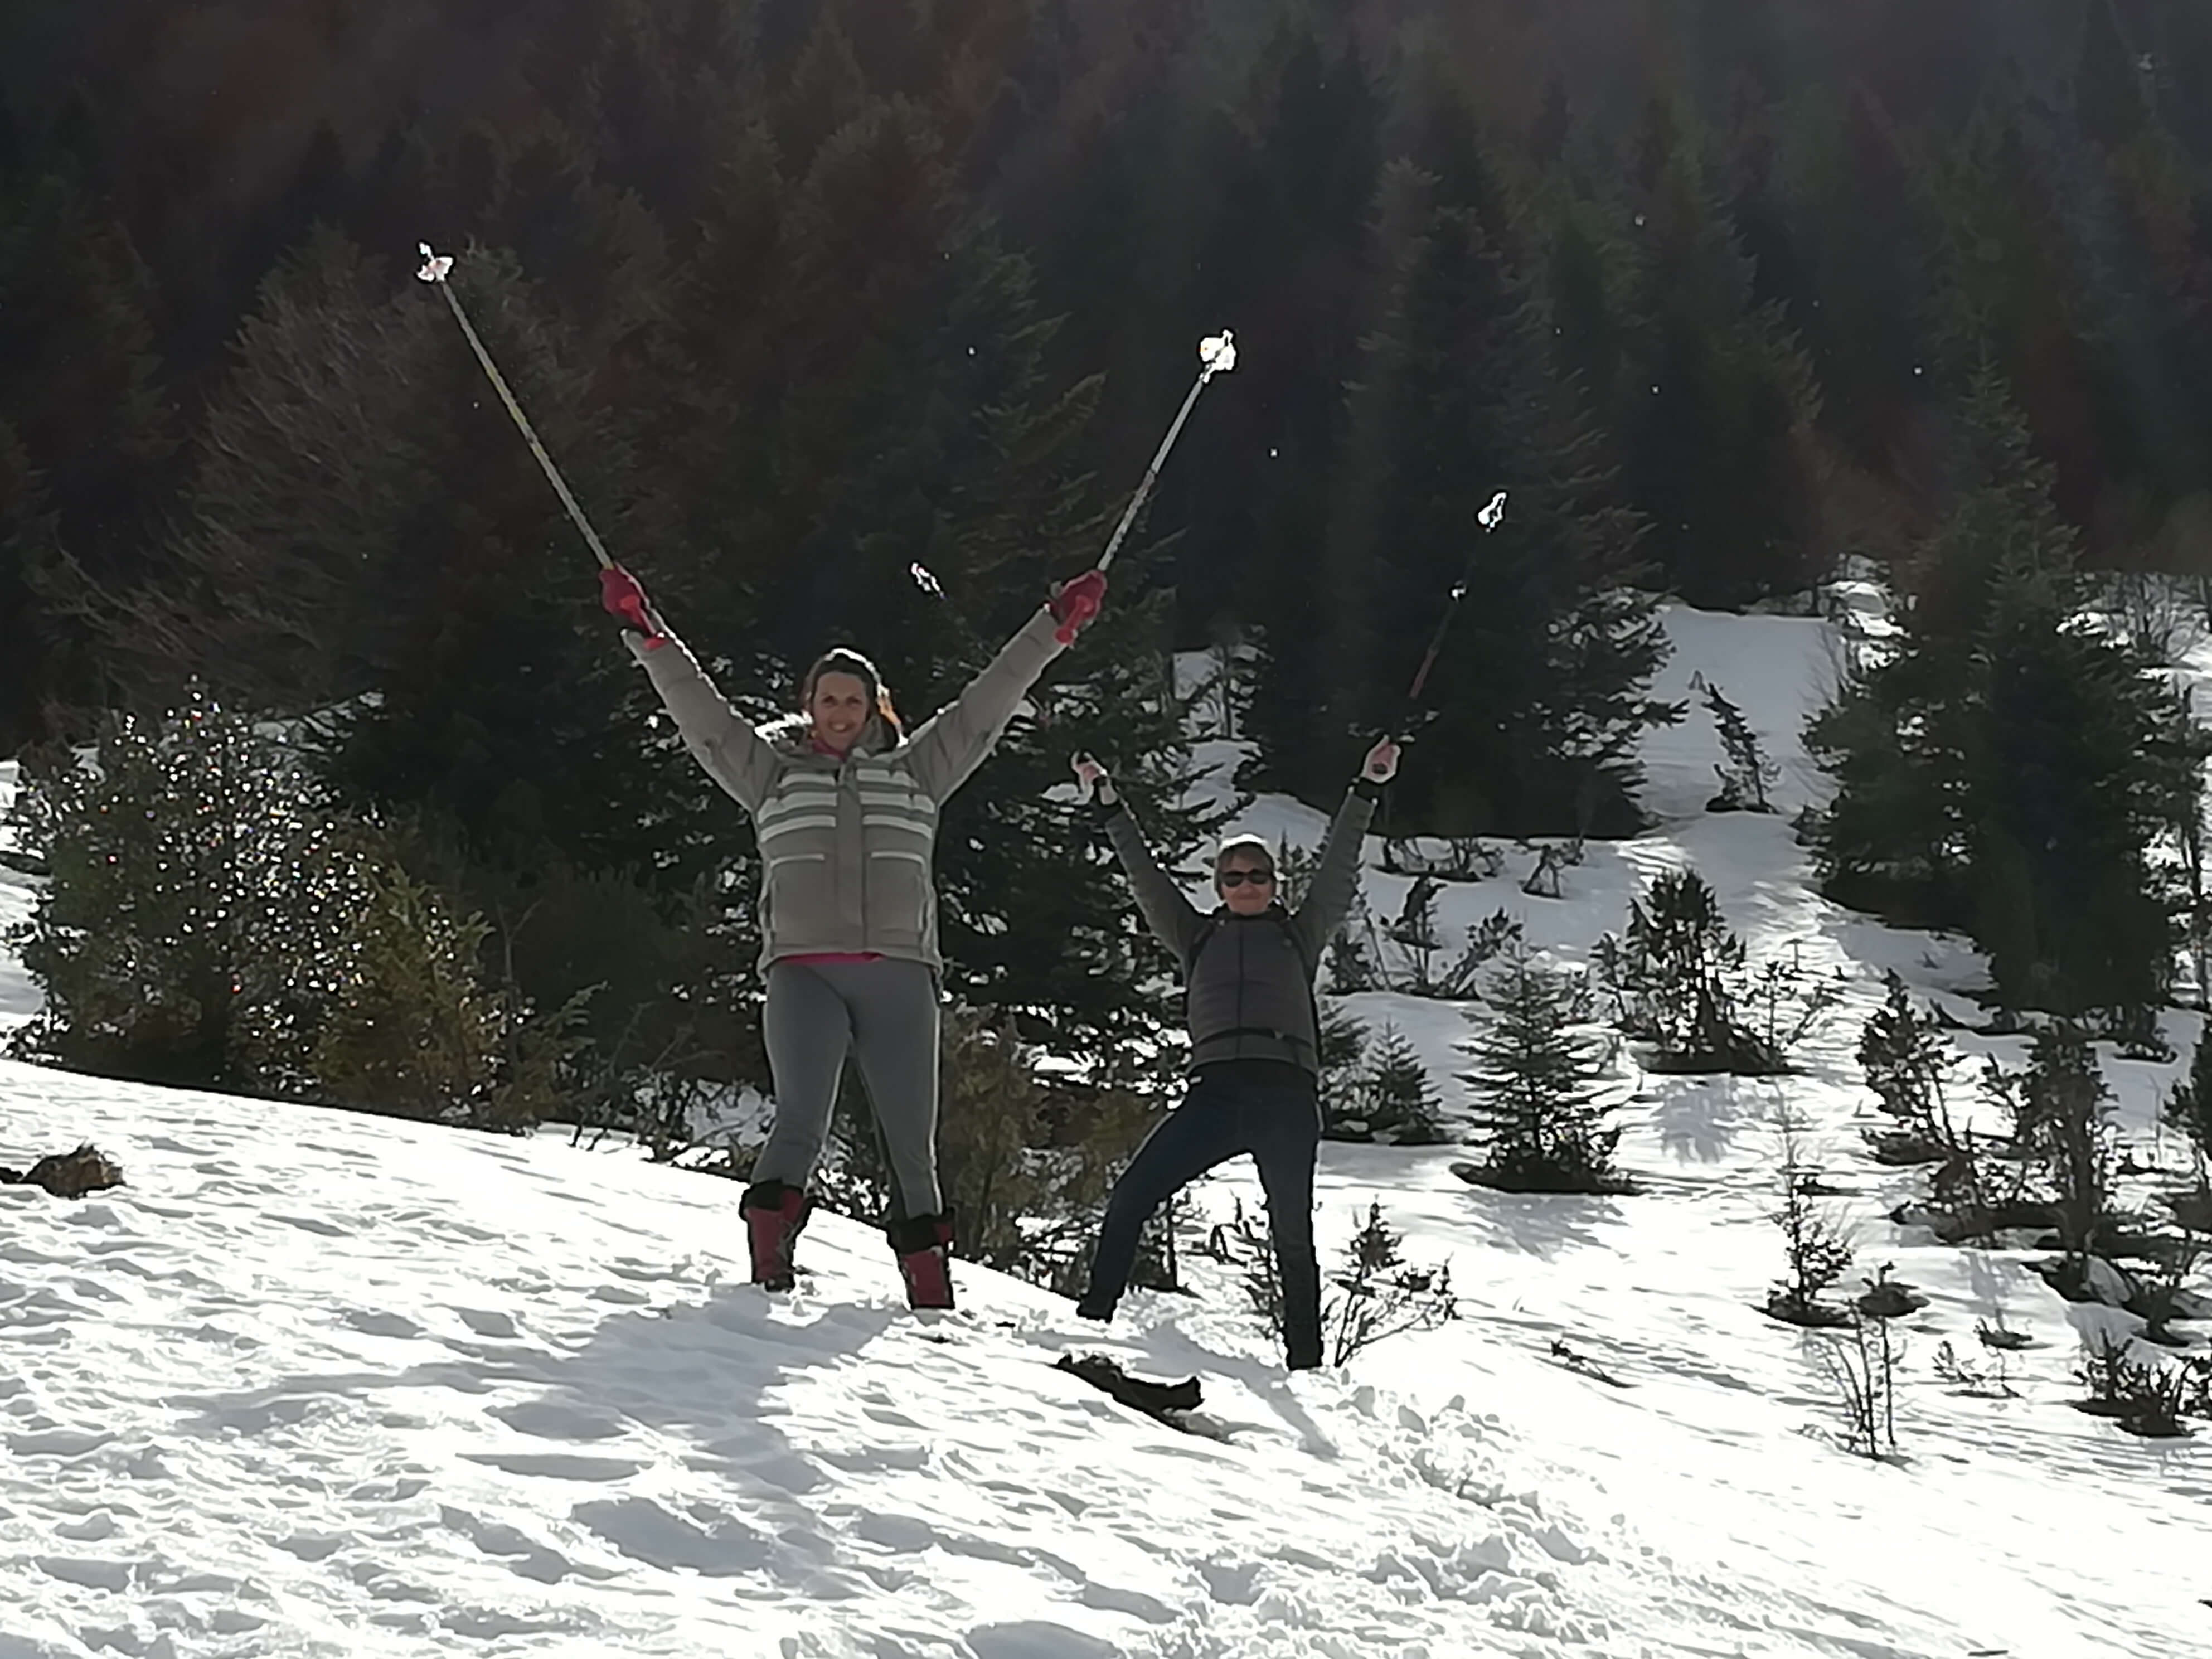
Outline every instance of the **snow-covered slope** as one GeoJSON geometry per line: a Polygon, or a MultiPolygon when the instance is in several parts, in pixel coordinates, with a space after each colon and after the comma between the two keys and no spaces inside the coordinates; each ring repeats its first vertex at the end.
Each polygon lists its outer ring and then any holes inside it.
{"type": "MultiPolygon", "coordinates": [[[[1698,715],[1651,744],[1655,832],[1591,852],[1559,902],[1521,895],[1522,853],[1503,879],[1449,894],[1455,927],[1506,906],[1539,942],[1579,957],[1651,870],[1693,859],[1753,944],[1846,972],[1853,1006],[1786,1081],[1640,1080],[1623,1152],[1645,1193],[1613,1200],[1516,1198],[1466,1188],[1442,1151],[1325,1148],[1319,1226],[1331,1252],[1373,1199],[1407,1232],[1411,1259],[1451,1261],[1462,1318],[1370,1351],[1342,1372],[1285,1378],[1235,1286],[1200,1258],[1196,1298],[1139,1294],[1103,1341],[1042,1291],[964,1268],[963,1313],[935,1322],[905,1313],[879,1237],[830,1217],[809,1227],[802,1291],[773,1302],[744,1285],[732,1186],[545,1137],[525,1143],[0,1066],[0,1163],[93,1139],[124,1163],[131,1185],[76,1204],[0,1189],[0,1659],[583,1654],[897,1659],[2165,1659],[2212,1651],[2212,1469],[2199,1445],[2142,1443],[2069,1408],[2069,1314],[2010,1254],[1941,1250],[1879,1218],[1909,1183],[1854,1158],[1854,1029],[1886,964],[1926,988],[1972,987],[1978,964],[1952,942],[1886,932],[1820,902],[1783,819],[1700,817],[1716,750],[1698,715]],[[1832,1148],[1869,1267],[1889,1260],[1933,1297],[1911,1328],[1899,1467],[1856,1462],[1808,1431],[1828,1416],[1807,1338],[1750,1310],[1778,1270],[1768,1126],[1786,1103],[1832,1148]],[[1203,1376],[1214,1437],[1175,1433],[1050,1368],[1068,1347],[1110,1351],[1137,1370],[1203,1376]],[[2011,1401],[1962,1399],[1932,1380],[1929,1354],[1996,1315],[2038,1339],[2011,1401]],[[1561,1339],[1626,1387],[1555,1363],[1561,1339]]],[[[1786,764],[1785,809],[1813,788],[1795,727],[1828,669],[1820,623],[1674,612],[1674,684],[1700,667],[1745,707],[1786,764]]],[[[1459,1013],[1409,999],[1367,999],[1419,1042],[1448,1090],[1459,1013]]],[[[2130,1122],[2147,1124],[2156,1069],[2116,1067],[2130,1122]]],[[[1255,826],[1310,837],[1317,815],[1262,801],[1255,826]]],[[[1203,1189],[1216,1212],[1258,1194],[1235,1169],[1203,1189]]],[[[1389,908],[1403,883],[1370,871],[1370,902],[1389,908]]]]}

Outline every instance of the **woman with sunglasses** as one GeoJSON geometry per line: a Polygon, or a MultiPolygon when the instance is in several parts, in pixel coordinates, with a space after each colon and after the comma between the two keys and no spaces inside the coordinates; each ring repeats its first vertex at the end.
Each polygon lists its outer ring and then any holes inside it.
{"type": "Polygon", "coordinates": [[[1156,860],[1139,825],[1095,759],[1079,757],[1074,766],[1081,783],[1092,788],[1146,922],[1183,965],[1192,1081],[1183,1102],[1149,1136],[1113,1188],[1079,1315],[1107,1322],[1127,1287],[1144,1224],[1175,1192],[1232,1157],[1249,1153],[1261,1177],[1283,1296],[1288,1367],[1316,1368],[1322,1360],[1318,1269],[1310,1224],[1314,1176],[1322,1123],[1319,1098],[1319,1024],[1313,989],[1323,949],[1346,918],[1357,889],[1363,841],[1382,789],[1396,774],[1400,745],[1389,738],[1374,745],[1327,836],[1308,894],[1294,911],[1279,898],[1273,856],[1264,840],[1247,834],[1223,842],[1212,861],[1219,908],[1201,914],[1156,860]]]}

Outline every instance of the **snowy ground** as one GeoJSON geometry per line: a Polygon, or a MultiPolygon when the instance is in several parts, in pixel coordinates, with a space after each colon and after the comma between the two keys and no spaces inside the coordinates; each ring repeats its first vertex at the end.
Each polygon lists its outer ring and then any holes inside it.
{"type": "MultiPolygon", "coordinates": [[[[1631,1079],[1625,1158],[1645,1191],[1613,1200],[1513,1198],[1464,1187],[1443,1150],[1327,1147],[1319,1220],[1331,1252],[1378,1197],[1420,1261],[1451,1260],[1465,1316],[1322,1374],[1285,1379],[1233,1288],[1194,1268],[1202,1297],[1139,1296],[1104,1342],[1038,1290],[966,1268],[962,1315],[933,1324],[903,1312],[879,1237],[831,1218],[809,1228],[806,1287],[774,1304],[744,1285],[732,1187],[625,1156],[0,1066],[0,1163],[92,1139],[124,1162],[131,1185],[77,1204],[0,1188],[0,1659],[457,1655],[863,1656],[877,1659],[1454,1659],[1458,1656],[1875,1659],[2166,1659],[2212,1652],[2212,1464],[2199,1444],[2142,1443],[2072,1410],[2070,1312],[2010,1253],[1948,1251],[1880,1218],[1911,1184],[1856,1157],[1856,1025],[1888,965],[1925,990],[1970,991],[1979,969],[1954,943],[1886,931],[1820,902],[1784,818],[1702,817],[1715,748],[1698,714],[1651,744],[1655,832],[1591,852],[1560,902],[1522,896],[1522,853],[1501,880],[1450,893],[1455,927],[1506,906],[1539,943],[1578,958],[1654,869],[1694,860],[1758,952],[1788,946],[1849,975],[1853,1003],[1789,1080],[1631,1079]],[[1808,1339],[1750,1311],[1775,1273],[1771,1124],[1786,1103],[1828,1148],[1869,1267],[1887,1261],[1933,1298],[1911,1321],[1898,1466],[1867,1466],[1832,1448],[1808,1339]],[[1049,1368],[1068,1346],[1112,1350],[1136,1370],[1203,1376],[1217,1439],[1165,1430],[1049,1368]],[[1943,1339],[1978,1361],[1974,1321],[1999,1316],[2042,1345],[2019,1357],[2017,1399],[1987,1401],[1947,1393],[1928,1364],[1943,1339]],[[1626,1385],[1611,1388],[1550,1359],[1562,1337],[1626,1385]]],[[[1674,612],[1673,690],[1700,667],[1747,709],[1785,762],[1784,811],[1815,787],[1794,733],[1831,660],[1822,623],[1674,612]]],[[[1449,1094],[1458,1011],[1380,995],[1362,1002],[1415,1037],[1449,1094]]],[[[2127,1121],[2147,1138],[2160,1069],[2113,1065],[2127,1121]]],[[[1310,837],[1318,815],[1262,801],[1252,824],[1310,837]]],[[[1233,1171],[1203,1190],[1215,1211],[1258,1195],[1233,1171]]],[[[34,1006],[0,965],[0,1014],[34,1006]]],[[[1404,883],[1376,872],[1370,898],[1391,908],[1404,883]]]]}

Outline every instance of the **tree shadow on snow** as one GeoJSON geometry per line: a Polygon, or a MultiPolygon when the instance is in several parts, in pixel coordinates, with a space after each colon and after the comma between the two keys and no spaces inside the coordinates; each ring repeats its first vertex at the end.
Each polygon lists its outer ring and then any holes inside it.
{"type": "Polygon", "coordinates": [[[1607,1247],[1599,1228],[1621,1224],[1626,1219],[1615,1198],[1599,1195],[1514,1193],[1478,1187],[1467,1194],[1468,1210],[1487,1235],[1485,1244],[1503,1245],[1548,1261],[1567,1250],[1607,1247]]]}
{"type": "MultiPolygon", "coordinates": [[[[1729,1077],[1654,1079],[1654,1082],[1666,1091],[1654,1104],[1650,1118],[1663,1150],[1682,1163],[1717,1164],[1728,1155],[1745,1130],[1763,1127],[1768,1120],[1768,1103],[1763,1094],[1747,1095],[1743,1086],[1747,1080],[1729,1077]]],[[[1759,1085],[1771,1087],[1771,1079],[1758,1079],[1759,1085]]]]}

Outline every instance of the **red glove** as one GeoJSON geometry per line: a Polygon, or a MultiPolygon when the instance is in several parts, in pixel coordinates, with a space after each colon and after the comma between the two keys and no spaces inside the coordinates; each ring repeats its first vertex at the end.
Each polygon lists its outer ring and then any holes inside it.
{"type": "Polygon", "coordinates": [[[1094,568],[1066,583],[1055,586],[1048,605],[1053,617],[1060,624],[1055,636],[1062,645],[1072,643],[1080,630],[1100,613],[1108,581],[1103,572],[1094,568]]]}
{"type": "Polygon", "coordinates": [[[604,608],[646,636],[648,645],[659,643],[664,637],[652,619],[644,590],[635,578],[623,568],[617,565],[603,568],[599,573],[604,608]]]}

